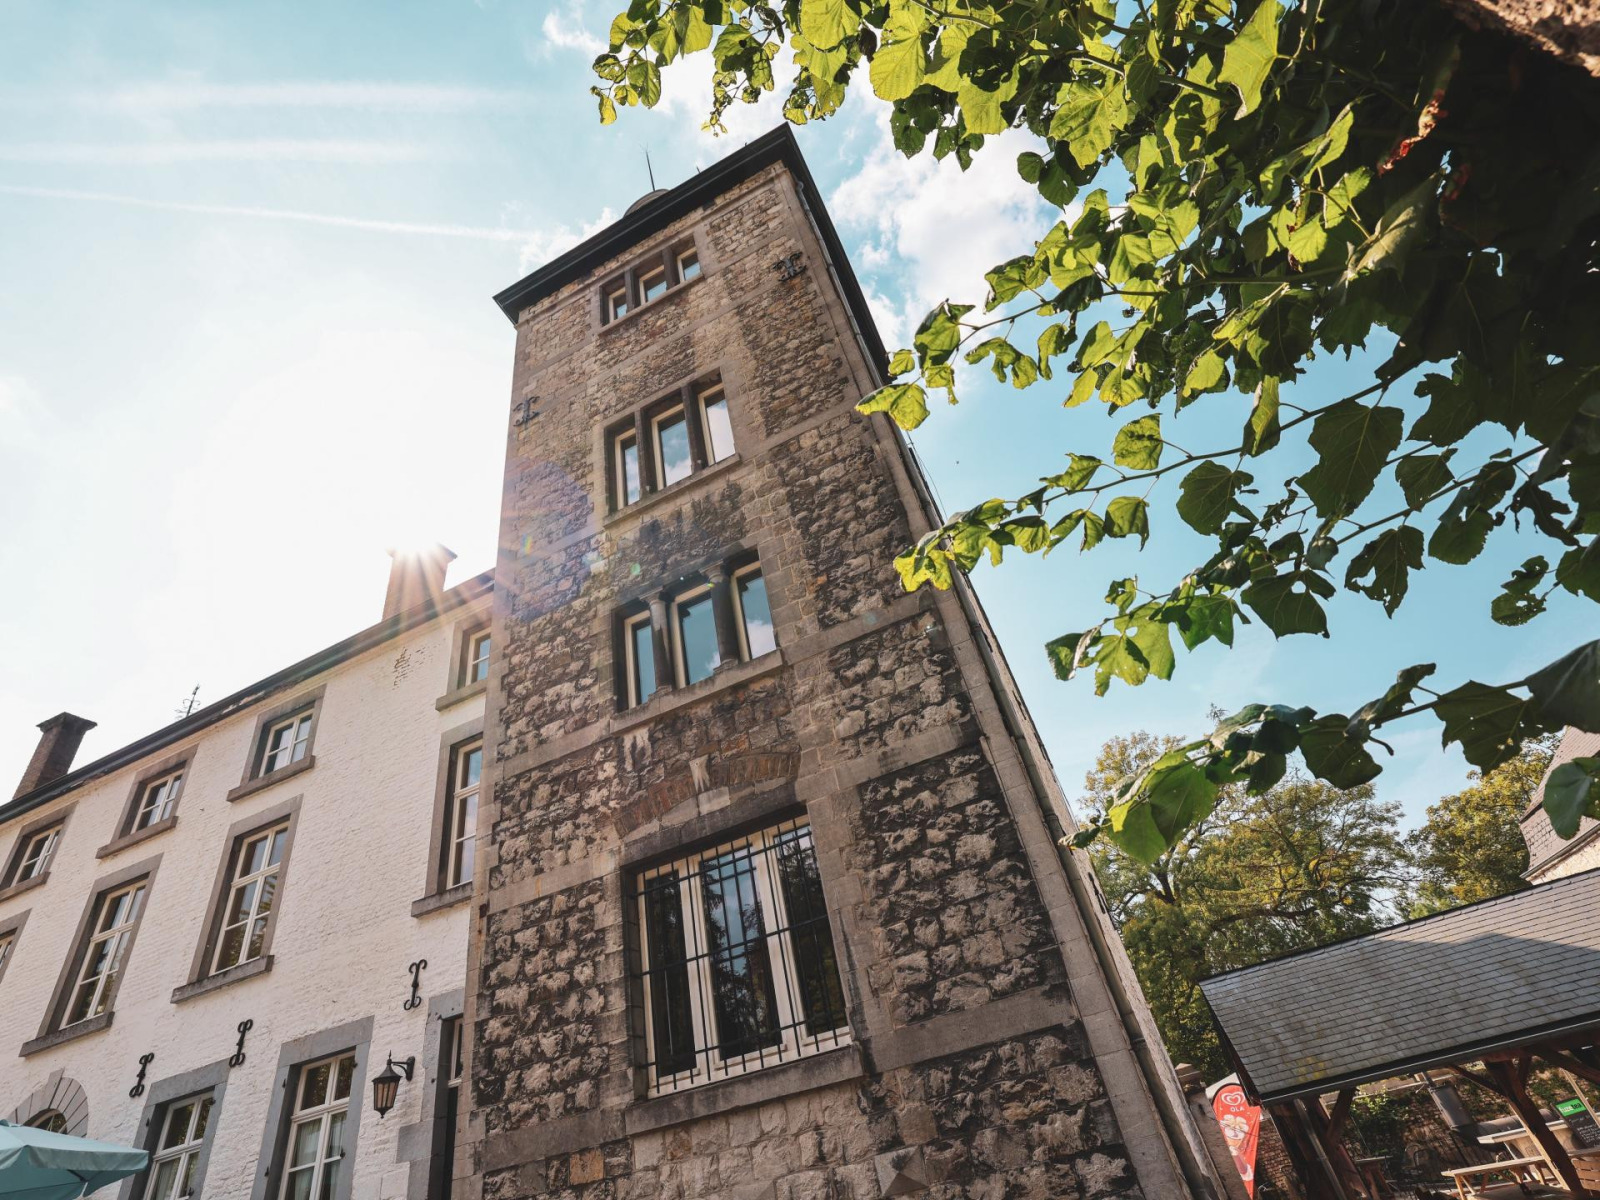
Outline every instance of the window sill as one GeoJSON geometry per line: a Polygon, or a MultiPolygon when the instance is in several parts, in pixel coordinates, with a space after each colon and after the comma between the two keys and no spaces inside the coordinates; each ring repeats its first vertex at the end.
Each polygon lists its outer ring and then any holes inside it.
{"type": "Polygon", "coordinates": [[[314,754],[309,754],[299,762],[247,781],[227,793],[225,799],[230,803],[246,797],[311,769],[317,763],[314,754]]]}
{"type": "Polygon", "coordinates": [[[613,330],[624,327],[640,315],[670,299],[682,294],[689,288],[707,277],[703,266],[699,274],[690,279],[671,286],[660,295],[652,299],[643,301],[623,315],[602,323],[599,331],[601,335],[613,330]]]}
{"type": "Polygon", "coordinates": [[[47,868],[44,872],[0,890],[0,903],[44,884],[49,877],[50,872],[47,868]]]}
{"type": "Polygon", "coordinates": [[[437,699],[435,703],[436,710],[441,711],[472,698],[484,694],[487,689],[487,678],[452,690],[437,699]]]}
{"type": "Polygon", "coordinates": [[[638,1101],[624,1112],[624,1130],[631,1136],[772,1101],[863,1077],[865,1073],[858,1045],[854,1043],[717,1082],[709,1083],[660,1097],[638,1101]]]}
{"type": "Polygon", "coordinates": [[[693,489],[711,478],[730,470],[741,462],[740,452],[736,451],[728,456],[664,488],[651,492],[623,508],[611,512],[603,518],[602,526],[608,528],[613,525],[622,523],[659,503],[693,489]]]}
{"type": "Polygon", "coordinates": [[[174,989],[171,996],[171,1002],[176,1004],[267,973],[272,969],[274,958],[270,953],[174,989]]]}
{"type": "Polygon", "coordinates": [[[104,859],[169,830],[175,826],[178,818],[176,814],[133,832],[114,839],[96,850],[94,855],[98,859],[104,859]]]}
{"type": "Polygon", "coordinates": [[[751,661],[722,665],[708,678],[687,687],[659,691],[643,704],[614,715],[607,724],[607,734],[616,734],[652,720],[687,705],[776,671],[786,664],[780,647],[751,661]]]}
{"type": "Polygon", "coordinates": [[[79,1038],[103,1031],[111,1026],[115,1011],[108,1011],[59,1030],[42,1035],[23,1044],[19,1052],[19,1056],[26,1057],[79,1038]]]}
{"type": "Polygon", "coordinates": [[[471,880],[448,889],[420,898],[412,903],[411,912],[412,917],[421,917],[442,910],[454,907],[470,900],[473,892],[473,884],[471,880]]]}

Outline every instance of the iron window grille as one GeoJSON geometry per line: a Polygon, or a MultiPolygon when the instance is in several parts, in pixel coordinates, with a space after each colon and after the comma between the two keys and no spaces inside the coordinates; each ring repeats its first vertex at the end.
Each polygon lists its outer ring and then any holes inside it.
{"type": "Polygon", "coordinates": [[[181,768],[144,785],[131,827],[132,832],[143,829],[164,820],[170,816],[179,796],[185,772],[181,768]]]}
{"type": "Polygon", "coordinates": [[[152,1183],[145,1200],[185,1200],[193,1195],[193,1183],[200,1155],[205,1143],[213,1105],[213,1096],[205,1095],[169,1105],[163,1123],[161,1136],[151,1163],[152,1183]]]}
{"type": "Polygon", "coordinates": [[[354,1072],[354,1056],[348,1053],[308,1065],[299,1071],[281,1195],[282,1200],[325,1200],[338,1194],[339,1176],[346,1153],[344,1135],[354,1072]]]}
{"type": "Polygon", "coordinates": [[[631,1036],[651,1096],[671,1093],[797,1059],[851,1042],[833,939],[808,821],[800,817],[638,873],[627,906],[634,990],[631,1036]]]}

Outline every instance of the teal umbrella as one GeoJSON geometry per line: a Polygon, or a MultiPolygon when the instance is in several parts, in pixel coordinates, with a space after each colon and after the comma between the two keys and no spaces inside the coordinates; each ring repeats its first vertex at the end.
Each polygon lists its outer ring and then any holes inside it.
{"type": "Polygon", "coordinates": [[[0,1200],[74,1200],[142,1170],[149,1159],[146,1151],[25,1126],[18,1126],[0,1119],[0,1200]]]}

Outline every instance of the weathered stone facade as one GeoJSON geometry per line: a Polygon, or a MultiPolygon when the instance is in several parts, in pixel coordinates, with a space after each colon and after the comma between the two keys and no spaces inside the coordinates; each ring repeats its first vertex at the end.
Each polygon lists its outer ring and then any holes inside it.
{"type": "Polygon", "coordinates": [[[894,552],[928,527],[926,492],[893,428],[852,408],[879,378],[881,347],[789,133],[779,131],[660,198],[500,297],[518,332],[493,636],[504,657],[492,684],[488,719],[500,745],[479,815],[481,929],[469,965],[472,1116],[458,1164],[458,1197],[618,1199],[866,1200],[921,1191],[940,1197],[1184,1196],[1212,1191],[1166,1064],[1084,867],[1055,844],[1070,818],[971,594],[904,594],[891,564],[894,552]],[[848,1045],[668,1095],[648,1096],[639,1061],[628,888],[639,870],[784,817],[809,819],[849,1018],[848,1045]],[[619,612],[643,610],[684,581],[752,552],[760,558],[779,648],[628,707],[619,700],[619,612]],[[648,402],[715,373],[728,396],[735,453],[619,510],[607,433],[648,402]],[[605,325],[598,289],[621,268],[692,238],[702,272],[605,325]]]}

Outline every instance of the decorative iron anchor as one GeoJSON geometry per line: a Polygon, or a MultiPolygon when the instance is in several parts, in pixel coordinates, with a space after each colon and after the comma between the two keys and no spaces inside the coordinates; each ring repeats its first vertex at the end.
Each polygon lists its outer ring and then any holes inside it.
{"type": "Polygon", "coordinates": [[[246,1059],[244,1048],[246,1034],[253,1028],[253,1019],[247,1019],[240,1022],[237,1027],[238,1037],[236,1051],[228,1060],[230,1068],[236,1068],[242,1065],[246,1059]]]}
{"type": "Polygon", "coordinates": [[[403,1005],[404,1010],[409,1011],[419,1006],[422,1002],[419,992],[420,988],[420,972],[428,966],[427,960],[424,958],[412,963],[408,968],[411,973],[411,996],[403,1005]]]}
{"type": "Polygon", "coordinates": [[[155,1056],[153,1052],[145,1054],[138,1059],[140,1066],[135,1085],[130,1089],[128,1094],[130,1098],[137,1098],[144,1093],[146,1089],[145,1080],[147,1068],[155,1056]]]}
{"type": "Polygon", "coordinates": [[[802,262],[802,252],[796,251],[780,259],[773,264],[773,269],[778,273],[780,280],[786,282],[797,277],[806,271],[806,264],[802,262]]]}

